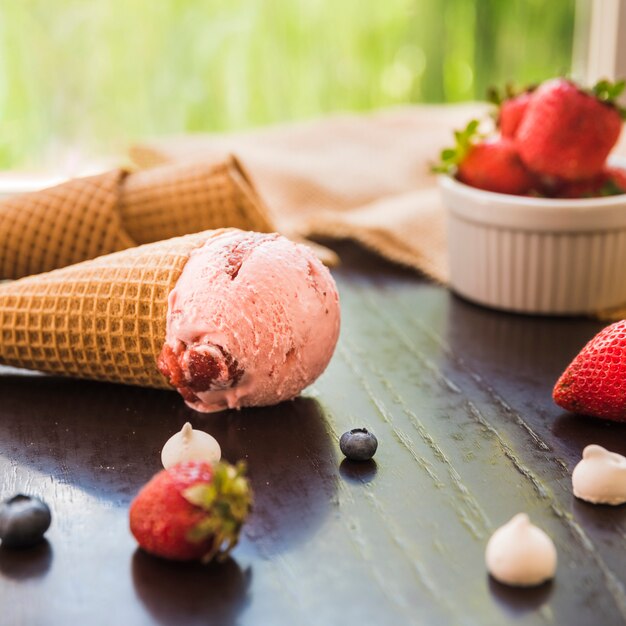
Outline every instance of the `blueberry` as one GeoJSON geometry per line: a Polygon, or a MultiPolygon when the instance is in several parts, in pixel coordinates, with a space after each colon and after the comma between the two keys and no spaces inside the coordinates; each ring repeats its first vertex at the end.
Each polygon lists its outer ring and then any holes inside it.
{"type": "Polygon", "coordinates": [[[15,548],[29,547],[41,541],[51,522],[51,515],[49,507],[42,501],[35,497],[19,494],[0,503],[0,538],[4,547],[15,548]]]}
{"type": "Polygon", "coordinates": [[[347,459],[354,461],[367,461],[373,457],[378,447],[378,442],[374,434],[363,428],[355,428],[343,434],[340,439],[340,449],[347,459]]]}

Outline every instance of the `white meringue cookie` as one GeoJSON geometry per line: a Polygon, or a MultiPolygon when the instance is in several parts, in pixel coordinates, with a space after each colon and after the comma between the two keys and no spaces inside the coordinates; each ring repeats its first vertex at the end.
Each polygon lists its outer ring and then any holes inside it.
{"type": "Polygon", "coordinates": [[[593,444],[584,448],[582,460],[576,466],[572,474],[573,493],[577,498],[596,504],[603,504],[618,505],[626,502],[626,457],[609,451],[601,446],[593,444]]]}
{"type": "Polygon", "coordinates": [[[171,437],[165,444],[161,453],[161,458],[164,468],[167,469],[179,463],[189,461],[206,461],[212,465],[216,464],[221,459],[221,449],[215,438],[203,431],[193,429],[190,423],[186,422],[180,432],[171,437]]]}
{"type": "Polygon", "coordinates": [[[545,532],[532,524],[526,514],[522,513],[516,515],[506,524],[496,530],[488,542],[485,555],[487,568],[490,574],[499,582],[515,586],[531,586],[538,585],[554,577],[557,563],[557,553],[553,542],[545,532]]]}

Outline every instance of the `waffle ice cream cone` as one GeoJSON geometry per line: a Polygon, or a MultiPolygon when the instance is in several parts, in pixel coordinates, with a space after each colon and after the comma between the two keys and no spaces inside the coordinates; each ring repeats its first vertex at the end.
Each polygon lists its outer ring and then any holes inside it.
{"type": "Polygon", "coordinates": [[[338,337],[340,316],[337,290],[331,275],[308,247],[292,242],[277,233],[261,233],[231,228],[211,230],[136,247],[56,270],[0,284],[0,364],[70,376],[151,387],[177,389],[191,408],[207,412],[244,406],[265,406],[295,397],[321,374],[331,358],[338,337]]]}
{"type": "Polygon", "coordinates": [[[0,362],[6,365],[83,378],[162,388],[172,388],[157,369],[156,361],[165,341],[168,298],[192,250],[204,244],[213,233],[204,232],[133,248],[46,273],[0,284],[0,362]]]}
{"type": "Polygon", "coordinates": [[[117,170],[94,176],[72,180],[52,188],[0,200],[0,278],[19,278],[48,271],[142,244],[221,227],[232,227],[269,233],[275,229],[266,209],[239,163],[232,157],[217,165],[195,164],[170,165],[133,173],[117,170]]]}

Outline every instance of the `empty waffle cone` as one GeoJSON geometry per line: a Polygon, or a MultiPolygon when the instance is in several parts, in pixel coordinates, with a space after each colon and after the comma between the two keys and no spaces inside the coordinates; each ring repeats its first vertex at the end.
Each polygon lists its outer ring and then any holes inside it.
{"type": "Polygon", "coordinates": [[[120,201],[120,213],[124,229],[138,245],[217,228],[230,227],[259,232],[270,232],[275,230],[265,207],[242,166],[233,156],[226,161],[215,166],[201,163],[177,164],[135,172],[126,179],[120,201]]]}
{"type": "Polygon", "coordinates": [[[0,278],[16,278],[60,268],[137,245],[216,228],[232,226],[246,230],[269,232],[275,230],[266,209],[239,163],[232,157],[218,165],[196,164],[170,165],[133,173],[117,170],[99,175],[72,180],[52,188],[0,200],[0,278]]]}
{"type": "Polygon", "coordinates": [[[165,341],[168,295],[175,285],[192,251],[223,230],[215,230],[186,236],[129,249],[72,266],[0,285],[0,362],[7,365],[84,378],[161,388],[172,388],[157,369],[157,359],[165,341]]]}

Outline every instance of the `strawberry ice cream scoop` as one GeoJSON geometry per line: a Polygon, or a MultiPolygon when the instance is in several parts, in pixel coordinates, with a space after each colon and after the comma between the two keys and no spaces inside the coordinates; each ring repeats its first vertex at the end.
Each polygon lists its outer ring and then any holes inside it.
{"type": "Polygon", "coordinates": [[[340,315],[337,290],[330,273],[306,246],[294,243],[279,235],[227,230],[210,239],[201,247],[193,251],[169,297],[165,345],[159,358],[159,369],[177,389],[191,408],[204,412],[213,412],[228,408],[271,405],[295,397],[324,371],[333,353],[339,335],[340,315]]]}

